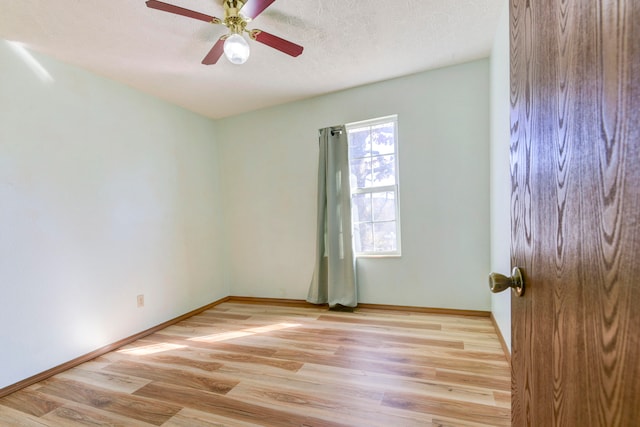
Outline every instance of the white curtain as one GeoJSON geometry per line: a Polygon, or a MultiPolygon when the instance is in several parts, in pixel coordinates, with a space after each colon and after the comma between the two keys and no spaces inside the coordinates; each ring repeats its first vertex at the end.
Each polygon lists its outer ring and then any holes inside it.
{"type": "Polygon", "coordinates": [[[315,269],[306,301],[317,304],[327,304],[331,307],[341,306],[354,308],[357,304],[356,269],[352,235],[348,151],[348,143],[346,130],[344,126],[320,129],[319,145],[317,237],[315,269]]]}

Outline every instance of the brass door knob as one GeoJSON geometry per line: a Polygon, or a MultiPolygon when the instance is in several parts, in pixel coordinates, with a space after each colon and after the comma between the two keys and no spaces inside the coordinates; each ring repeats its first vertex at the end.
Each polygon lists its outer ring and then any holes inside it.
{"type": "Polygon", "coordinates": [[[524,294],[524,287],[525,289],[524,280],[521,271],[518,267],[513,267],[511,278],[497,273],[491,273],[489,276],[489,287],[492,293],[497,293],[501,292],[510,287],[516,295],[521,296],[524,294]]]}

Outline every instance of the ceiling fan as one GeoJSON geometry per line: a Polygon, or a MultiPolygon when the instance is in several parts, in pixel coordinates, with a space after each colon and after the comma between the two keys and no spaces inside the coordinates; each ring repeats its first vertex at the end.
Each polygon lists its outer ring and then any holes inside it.
{"type": "Polygon", "coordinates": [[[248,59],[250,51],[249,46],[242,34],[246,32],[250,38],[280,51],[291,56],[296,57],[302,53],[304,47],[261,30],[256,29],[250,30],[246,29],[247,24],[255,18],[276,0],[223,0],[225,17],[222,19],[156,0],[149,0],[145,2],[147,7],[215,24],[221,24],[226,26],[230,32],[219,39],[202,61],[202,64],[209,65],[216,64],[223,53],[233,64],[243,64],[248,59]]]}

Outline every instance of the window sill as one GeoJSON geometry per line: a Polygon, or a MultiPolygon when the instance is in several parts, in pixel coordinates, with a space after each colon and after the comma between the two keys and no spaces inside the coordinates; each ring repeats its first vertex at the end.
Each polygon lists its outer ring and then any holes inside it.
{"type": "Polygon", "coordinates": [[[356,259],[357,258],[401,258],[401,254],[399,253],[387,253],[383,254],[355,254],[356,259]]]}

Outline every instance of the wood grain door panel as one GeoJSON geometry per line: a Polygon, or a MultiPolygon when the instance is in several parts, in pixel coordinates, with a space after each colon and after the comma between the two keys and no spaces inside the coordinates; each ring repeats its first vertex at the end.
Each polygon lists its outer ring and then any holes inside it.
{"type": "Polygon", "coordinates": [[[511,100],[512,264],[523,267],[527,289],[524,298],[512,297],[512,416],[514,426],[632,426],[640,422],[640,195],[640,3],[636,0],[600,1],[590,0],[511,0],[510,5],[511,46],[511,100]]]}

